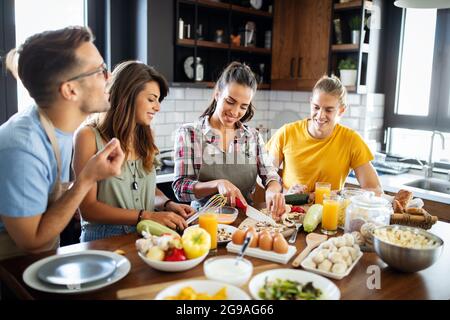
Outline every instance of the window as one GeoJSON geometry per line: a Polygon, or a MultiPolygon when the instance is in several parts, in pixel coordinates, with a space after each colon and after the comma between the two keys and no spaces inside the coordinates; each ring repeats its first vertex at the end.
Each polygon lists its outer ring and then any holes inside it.
{"type": "Polygon", "coordinates": [[[397,109],[397,113],[405,115],[428,116],[433,58],[435,36],[436,16],[437,10],[407,9],[406,13],[403,40],[403,46],[401,52],[401,57],[397,109]]]}
{"type": "Polygon", "coordinates": [[[433,161],[449,161],[450,156],[450,104],[450,9],[394,9],[389,10],[400,10],[399,13],[392,14],[390,20],[398,19],[397,14],[401,15],[401,24],[391,23],[395,27],[388,30],[394,33],[388,41],[387,46],[391,51],[385,53],[388,67],[383,71],[389,74],[385,78],[386,107],[384,125],[387,130],[386,149],[388,153],[402,157],[427,159],[429,154],[431,139],[431,132],[435,130],[446,132],[446,150],[442,151],[440,147],[440,142],[435,141],[433,156],[433,161]],[[398,57],[392,54],[392,48],[398,47],[398,57]]]}
{"type": "MultiPolygon", "coordinates": [[[[86,25],[85,4],[85,0],[41,0],[37,1],[21,0],[15,0],[16,43],[16,47],[20,46],[29,36],[47,30],[51,30],[58,29],[73,25],[86,25]]],[[[18,107],[19,111],[35,102],[29,95],[27,91],[18,80],[18,88],[17,93],[18,97],[18,107]]]]}

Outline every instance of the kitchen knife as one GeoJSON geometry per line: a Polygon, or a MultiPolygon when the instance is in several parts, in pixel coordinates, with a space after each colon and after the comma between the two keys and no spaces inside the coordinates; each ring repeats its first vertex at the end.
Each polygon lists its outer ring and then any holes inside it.
{"type": "Polygon", "coordinates": [[[274,219],[270,216],[265,214],[260,211],[249,205],[247,206],[246,215],[249,217],[259,222],[267,222],[271,224],[275,225],[277,224],[274,219]]]}

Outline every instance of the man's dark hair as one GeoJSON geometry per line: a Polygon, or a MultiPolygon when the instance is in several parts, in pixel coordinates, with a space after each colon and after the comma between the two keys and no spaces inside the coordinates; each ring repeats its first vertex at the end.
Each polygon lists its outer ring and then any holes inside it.
{"type": "Polygon", "coordinates": [[[26,40],[17,51],[19,55],[18,64],[18,76],[29,93],[39,106],[45,106],[53,102],[57,95],[61,82],[71,76],[80,66],[80,62],[75,53],[76,49],[86,42],[92,42],[94,38],[90,28],[78,26],[74,26],[52,31],[47,31],[33,35],[26,40]]]}

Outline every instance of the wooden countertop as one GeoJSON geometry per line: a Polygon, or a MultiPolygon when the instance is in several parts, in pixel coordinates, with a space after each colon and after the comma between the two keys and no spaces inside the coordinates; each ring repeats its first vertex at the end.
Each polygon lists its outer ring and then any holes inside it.
{"type": "MultiPolygon", "coordinates": [[[[341,299],[353,300],[358,299],[364,300],[399,299],[450,299],[450,278],[447,274],[450,269],[450,223],[437,222],[430,231],[443,239],[445,244],[441,258],[432,266],[422,271],[415,273],[401,273],[389,267],[374,253],[365,253],[348,277],[341,280],[331,280],[341,289],[341,299]],[[366,284],[373,273],[368,272],[369,266],[378,266],[380,270],[381,289],[369,289],[366,284]]],[[[55,254],[55,251],[4,260],[0,262],[0,281],[21,299],[117,299],[117,291],[125,289],[177,280],[185,280],[189,278],[203,276],[203,265],[201,264],[195,268],[184,272],[168,273],[155,270],[144,263],[138,256],[135,246],[136,234],[116,237],[63,247],[59,248],[56,253],[60,254],[91,249],[114,251],[118,249],[125,251],[125,256],[131,261],[131,270],[126,277],[114,284],[94,292],[82,294],[61,295],[42,292],[32,289],[23,282],[22,275],[25,269],[34,262],[45,257],[55,254]]],[[[296,246],[299,251],[305,247],[305,233],[301,232],[297,239],[296,246]]],[[[255,267],[272,264],[272,262],[249,257],[255,267]]],[[[220,247],[218,251],[219,255],[227,254],[225,247],[220,247]]],[[[281,269],[292,265],[279,265],[281,269]]],[[[241,215],[238,220],[242,219],[241,215]]]]}

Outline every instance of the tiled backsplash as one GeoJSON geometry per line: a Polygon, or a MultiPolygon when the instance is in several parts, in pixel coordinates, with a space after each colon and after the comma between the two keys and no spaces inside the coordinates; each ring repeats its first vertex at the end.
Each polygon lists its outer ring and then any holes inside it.
{"type": "MultiPolygon", "coordinates": [[[[160,112],[156,115],[153,125],[156,136],[156,143],[160,149],[173,148],[174,143],[173,136],[177,128],[185,123],[196,121],[210,103],[214,89],[178,88],[171,87],[168,95],[162,103],[160,112]]],[[[255,127],[265,128],[273,130],[278,129],[276,123],[292,122],[309,116],[309,106],[310,92],[274,91],[257,91],[254,101],[256,112],[249,124],[255,127]]],[[[374,151],[379,148],[379,144],[382,138],[382,133],[384,106],[384,94],[369,94],[365,95],[349,94],[347,100],[349,107],[340,122],[358,131],[374,151]]]]}

